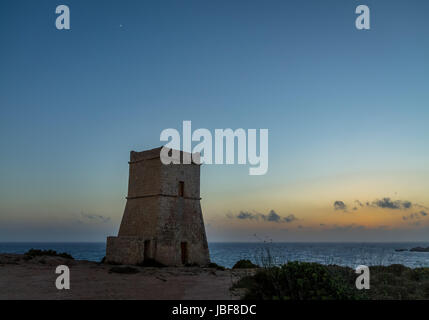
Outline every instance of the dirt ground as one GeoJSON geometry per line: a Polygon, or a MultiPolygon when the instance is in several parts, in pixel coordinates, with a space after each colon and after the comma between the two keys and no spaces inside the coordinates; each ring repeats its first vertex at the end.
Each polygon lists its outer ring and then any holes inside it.
{"type": "Polygon", "coordinates": [[[171,299],[199,299],[203,300],[234,299],[239,299],[242,292],[231,292],[230,288],[232,284],[250,271],[242,270],[227,270],[223,271],[210,268],[188,267],[175,268],[171,267],[161,268],[133,267],[140,271],[134,274],[125,274],[108,272],[114,266],[103,264],[98,264],[94,262],[73,260],[56,257],[36,257],[29,260],[24,259],[24,255],[10,254],[0,254],[0,299],[116,299],[154,299],[158,300],[171,299]],[[56,278],[60,275],[55,273],[56,267],[60,265],[67,265],[70,270],[70,290],[58,290],[55,285],[56,278]]]}

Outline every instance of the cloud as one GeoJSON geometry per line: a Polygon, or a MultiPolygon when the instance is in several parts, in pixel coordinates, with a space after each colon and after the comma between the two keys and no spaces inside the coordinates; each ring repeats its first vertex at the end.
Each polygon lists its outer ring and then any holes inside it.
{"type": "Polygon", "coordinates": [[[267,221],[275,222],[279,222],[281,219],[281,217],[273,210],[272,210],[268,213],[267,217],[266,215],[265,217],[267,221]]]}
{"type": "Polygon", "coordinates": [[[407,209],[410,208],[411,208],[412,204],[410,201],[403,201],[402,204],[403,208],[407,209]]]}
{"type": "MultiPolygon", "coordinates": [[[[366,207],[380,208],[384,209],[399,210],[406,210],[412,208],[417,208],[429,210],[429,208],[417,203],[413,203],[407,200],[393,200],[388,197],[383,197],[385,198],[375,200],[371,202],[370,201],[362,202],[359,200],[354,200],[354,206],[352,207],[352,211],[357,211],[361,208],[366,207]]],[[[341,210],[347,213],[348,206],[342,201],[334,201],[334,210],[341,210]]]]}
{"type": "Polygon", "coordinates": [[[377,207],[387,209],[395,209],[393,210],[402,209],[408,209],[412,207],[413,205],[410,201],[404,200],[406,201],[400,200],[392,201],[390,198],[386,197],[385,198],[376,200],[371,203],[370,206],[375,207],[377,207]]]}
{"type": "Polygon", "coordinates": [[[367,228],[364,226],[353,223],[351,224],[341,226],[335,225],[334,226],[330,228],[330,230],[335,231],[343,231],[360,230],[364,230],[367,228]]]}
{"type": "Polygon", "coordinates": [[[429,210],[429,208],[423,205],[416,203],[411,204],[415,207],[423,209],[429,210]]]}
{"type": "Polygon", "coordinates": [[[289,215],[283,219],[286,223],[289,223],[299,219],[293,214],[291,214],[289,215]]]}
{"type": "Polygon", "coordinates": [[[420,219],[420,218],[428,216],[428,214],[427,212],[422,210],[422,211],[414,213],[409,214],[411,215],[404,216],[401,218],[405,221],[410,220],[420,219]]]}
{"type": "Polygon", "coordinates": [[[226,216],[229,218],[236,218],[240,220],[258,220],[277,223],[290,223],[299,219],[294,214],[290,214],[286,217],[282,217],[273,210],[270,210],[268,214],[264,214],[256,212],[242,211],[241,211],[235,216],[229,213],[226,216]]]}
{"type": "Polygon", "coordinates": [[[347,211],[347,205],[342,201],[338,201],[338,200],[334,202],[334,209],[337,210],[341,210],[345,212],[347,211]]]}
{"type": "Polygon", "coordinates": [[[244,211],[240,211],[240,212],[237,216],[238,219],[244,220],[248,219],[252,220],[255,219],[259,219],[259,218],[258,214],[254,214],[249,212],[244,211]]]}
{"type": "Polygon", "coordinates": [[[86,213],[82,212],[80,214],[81,218],[83,218],[87,220],[87,221],[96,222],[106,223],[110,221],[110,217],[105,217],[101,215],[91,214],[86,213]]]}
{"type": "Polygon", "coordinates": [[[364,207],[364,205],[361,201],[357,200],[355,200],[355,204],[356,202],[357,206],[361,207],[364,207]]]}

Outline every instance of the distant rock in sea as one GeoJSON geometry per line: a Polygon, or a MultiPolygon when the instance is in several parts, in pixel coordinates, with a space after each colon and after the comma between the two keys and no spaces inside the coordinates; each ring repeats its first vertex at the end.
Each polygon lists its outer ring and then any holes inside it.
{"type": "Polygon", "coordinates": [[[396,252],[401,252],[408,251],[408,249],[395,249],[396,252]]]}
{"type": "Polygon", "coordinates": [[[410,249],[410,251],[415,252],[429,252],[429,247],[425,248],[421,247],[417,247],[410,249]]]}

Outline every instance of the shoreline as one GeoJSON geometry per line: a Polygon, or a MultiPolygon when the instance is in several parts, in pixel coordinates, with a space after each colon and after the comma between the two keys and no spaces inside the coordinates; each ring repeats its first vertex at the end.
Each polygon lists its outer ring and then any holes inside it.
{"type": "MultiPolygon", "coordinates": [[[[416,247],[426,248],[429,244],[421,242],[375,243],[370,244],[366,243],[353,244],[349,243],[302,243],[298,242],[292,243],[277,242],[273,243],[259,243],[209,243],[211,261],[231,269],[239,259],[248,259],[256,263],[260,263],[263,256],[269,251],[279,265],[288,261],[304,261],[321,263],[325,265],[332,264],[354,268],[360,264],[369,266],[399,264],[412,268],[417,268],[423,266],[429,267],[429,252],[414,252],[410,250],[416,247]]],[[[42,250],[54,250],[58,252],[67,252],[77,259],[100,262],[106,254],[106,243],[82,242],[37,242],[9,242],[0,244],[0,253],[10,253],[23,254],[32,248],[42,250]]]]}

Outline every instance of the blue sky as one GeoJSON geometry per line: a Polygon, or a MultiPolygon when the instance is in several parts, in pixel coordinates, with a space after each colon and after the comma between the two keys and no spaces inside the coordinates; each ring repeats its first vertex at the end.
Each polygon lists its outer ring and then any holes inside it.
{"type": "Polygon", "coordinates": [[[422,1],[237,1],[15,1],[5,0],[0,2],[0,177],[0,240],[101,240],[117,231],[125,202],[129,151],[160,146],[159,134],[165,128],[181,128],[182,120],[191,120],[194,128],[269,128],[269,174],[259,177],[249,177],[247,166],[207,166],[202,168],[202,202],[209,241],[246,240],[254,233],[275,234],[277,240],[319,240],[302,231],[303,227],[321,231],[320,239],[347,241],[347,234],[336,235],[333,229],[354,224],[371,230],[374,240],[392,240],[392,231],[409,240],[429,225],[424,219],[419,226],[402,225],[386,211],[379,220],[375,212],[345,218],[333,216],[332,203],[337,200],[353,202],[357,198],[369,201],[389,197],[428,205],[429,120],[429,3],[422,1]],[[293,213],[300,219],[299,225],[286,228],[239,221],[232,225],[225,216],[238,214],[242,210],[266,212],[274,210],[283,216],[293,213]],[[71,31],[60,31],[55,28],[55,7],[60,4],[69,5],[71,12],[71,31]],[[355,7],[365,3],[371,10],[371,31],[360,31],[355,28],[355,7]],[[324,233],[317,227],[325,220],[333,227],[324,233]],[[372,231],[384,225],[391,227],[390,234],[372,231]]]}

